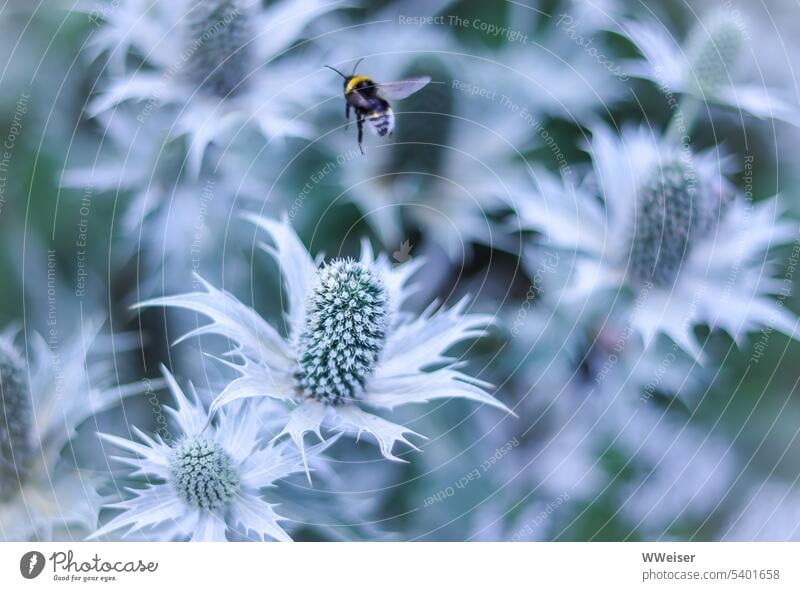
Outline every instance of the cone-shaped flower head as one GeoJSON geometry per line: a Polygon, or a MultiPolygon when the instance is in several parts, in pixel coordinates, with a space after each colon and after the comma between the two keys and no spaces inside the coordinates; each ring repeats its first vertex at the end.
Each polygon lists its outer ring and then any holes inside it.
{"type": "Polygon", "coordinates": [[[361,408],[390,410],[400,406],[444,398],[464,398],[509,410],[485,391],[491,385],[460,371],[464,361],[448,354],[460,342],[482,336],[493,317],[467,312],[467,297],[447,308],[436,302],[417,315],[404,305],[416,287],[408,282],[423,264],[419,258],[395,265],[384,255],[376,256],[367,240],[363,242],[359,259],[334,259],[326,264],[312,257],[287,220],[281,221],[249,215],[248,219],[266,232],[272,244],[263,243],[263,248],[279,263],[289,305],[284,311],[289,331],[284,335],[232,295],[203,282],[204,290],[146,301],[138,307],[164,305],[192,310],[211,317],[214,321],[183,336],[221,334],[237,345],[232,352],[243,362],[231,365],[242,374],[228,385],[209,407],[210,415],[237,400],[264,397],[286,402],[291,411],[278,438],[288,435],[304,455],[304,438],[307,432],[324,439],[323,430],[354,435],[369,433],[375,437],[385,458],[401,461],[393,452],[394,444],[404,444],[416,449],[405,435],[417,433],[361,408]]]}
{"type": "Polygon", "coordinates": [[[618,31],[638,47],[644,59],[625,63],[625,72],[633,76],[650,80],[660,87],[668,87],[672,92],[694,96],[704,102],[729,107],[762,118],[778,119],[800,126],[800,111],[795,101],[785,99],[783,89],[765,87],[763,81],[754,82],[758,75],[752,63],[748,66],[747,54],[760,51],[752,43],[745,23],[737,12],[722,8],[712,12],[697,22],[684,42],[677,40],[663,23],[639,19],[627,21],[618,31]]]}
{"type": "Polygon", "coordinates": [[[193,5],[187,17],[187,67],[186,72],[189,80],[200,88],[222,98],[236,94],[242,90],[252,64],[251,53],[247,44],[252,37],[248,16],[238,0],[193,0],[193,5]]]}
{"type": "Polygon", "coordinates": [[[97,481],[87,472],[82,471],[80,445],[76,445],[80,426],[121,401],[125,396],[142,393],[142,384],[119,385],[108,365],[96,357],[103,349],[91,349],[103,321],[91,318],[77,332],[82,337],[74,341],[56,344],[47,342],[32,330],[26,330],[24,350],[16,345],[16,327],[0,332],[0,541],[50,541],[83,537],[95,527],[102,500],[96,489],[97,481]]]}
{"type": "Polygon", "coordinates": [[[29,390],[25,376],[25,370],[22,358],[10,344],[0,341],[0,501],[7,500],[16,493],[19,483],[24,480],[28,473],[32,458],[36,450],[33,425],[33,415],[29,390]]]}
{"type": "Polygon", "coordinates": [[[628,277],[635,283],[650,282],[658,286],[669,286],[676,278],[691,248],[692,238],[700,228],[706,226],[710,211],[705,202],[705,192],[697,189],[692,167],[680,158],[675,158],[655,170],[638,191],[630,247],[630,260],[628,264],[628,277]]]}
{"type": "Polygon", "coordinates": [[[318,400],[336,404],[351,398],[358,398],[363,391],[366,379],[373,371],[379,354],[385,343],[387,311],[387,298],[385,288],[376,273],[365,264],[351,259],[336,259],[320,270],[308,304],[305,328],[300,337],[300,349],[296,376],[305,392],[318,400]]]}
{"type": "Polygon", "coordinates": [[[595,172],[579,186],[541,171],[535,172],[541,188],[521,214],[522,227],[538,230],[551,248],[579,253],[574,278],[566,288],[565,305],[583,302],[597,313],[607,314],[607,297],[614,297],[614,307],[628,318],[645,346],[664,333],[699,362],[704,360],[702,347],[693,330],[699,324],[729,333],[741,346],[747,334],[766,326],[797,337],[796,316],[773,298],[781,293],[781,282],[772,280],[773,266],[767,253],[773,247],[792,241],[797,231],[782,215],[785,207],[775,198],[752,203],[740,197],[726,178],[731,172],[730,159],[719,145],[691,154],[668,137],[654,137],[650,127],[614,129],[601,124],[593,130],[590,151],[595,172]],[[602,200],[598,200],[594,187],[598,187],[602,200]]]}
{"type": "Polygon", "coordinates": [[[726,11],[720,11],[710,17],[707,22],[696,25],[690,36],[688,43],[688,53],[692,71],[701,90],[712,93],[723,86],[729,85],[734,76],[734,71],[746,45],[745,32],[741,24],[726,11]]]}
{"type": "Polygon", "coordinates": [[[279,523],[284,520],[262,496],[265,489],[272,488],[278,480],[298,474],[330,444],[321,444],[308,449],[304,460],[297,449],[288,442],[264,445],[261,432],[264,423],[253,419],[256,409],[242,404],[236,410],[225,409],[219,413],[218,421],[211,421],[194,388],[185,393],[168,371],[162,367],[175,407],[165,407],[177,437],[174,443],[159,436],[151,437],[134,428],[137,440],[133,441],[110,434],[99,434],[102,441],[127,452],[116,459],[133,469],[133,475],[146,477],[146,486],[129,489],[125,499],[106,506],[121,511],[92,534],[91,538],[139,532],[155,540],[223,541],[232,538],[291,540],[279,523]]]}
{"type": "Polygon", "coordinates": [[[217,510],[232,499],[239,489],[240,481],[238,471],[231,457],[220,445],[201,436],[189,438],[178,444],[169,463],[170,481],[178,497],[191,506],[198,509],[217,510]]]}
{"type": "MultiPolygon", "coordinates": [[[[157,117],[170,140],[180,140],[189,150],[185,174],[195,179],[214,167],[204,162],[208,146],[218,142],[229,144],[231,130],[244,126],[271,140],[287,137],[314,137],[314,127],[297,116],[321,98],[324,85],[310,87],[304,92],[290,92],[309,63],[295,48],[314,35],[308,28],[325,14],[344,6],[341,2],[325,0],[175,0],[160,2],[149,0],[114,0],[115,10],[104,11],[103,22],[92,34],[87,55],[108,57],[104,70],[111,74],[100,82],[99,91],[86,110],[91,118],[114,111],[116,119],[121,112],[115,107],[128,102],[138,123],[157,117]]],[[[79,11],[91,12],[90,3],[80,3],[79,11]]]]}

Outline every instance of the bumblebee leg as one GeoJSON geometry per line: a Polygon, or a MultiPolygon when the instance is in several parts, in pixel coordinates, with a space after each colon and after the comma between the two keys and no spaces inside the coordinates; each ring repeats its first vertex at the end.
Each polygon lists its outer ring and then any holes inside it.
{"type": "Polygon", "coordinates": [[[359,115],[357,119],[358,137],[358,145],[362,155],[365,153],[362,143],[363,141],[363,130],[364,118],[359,115]]]}
{"type": "Polygon", "coordinates": [[[349,126],[349,121],[351,106],[350,104],[346,102],[345,105],[346,109],[345,110],[346,121],[345,130],[347,130],[349,126]]]}

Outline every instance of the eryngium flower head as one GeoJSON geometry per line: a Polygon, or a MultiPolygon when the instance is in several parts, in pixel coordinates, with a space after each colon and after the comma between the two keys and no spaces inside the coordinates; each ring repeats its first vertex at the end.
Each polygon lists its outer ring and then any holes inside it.
{"type": "Polygon", "coordinates": [[[246,45],[253,39],[249,21],[238,0],[194,0],[186,21],[186,52],[188,56],[186,67],[186,73],[190,81],[200,88],[222,98],[233,95],[241,91],[252,66],[251,46],[246,45]]]}
{"type": "Polygon", "coordinates": [[[627,270],[629,279],[638,284],[651,283],[658,286],[670,286],[676,278],[691,248],[693,240],[699,230],[711,224],[711,210],[706,205],[708,193],[697,189],[691,165],[680,158],[674,158],[653,170],[638,192],[635,207],[634,221],[630,239],[629,260],[627,270]]]}
{"type": "Polygon", "coordinates": [[[106,366],[86,358],[101,323],[86,323],[79,332],[83,338],[52,350],[42,338],[30,331],[26,332],[25,357],[20,354],[10,333],[0,334],[0,389],[2,396],[0,407],[0,491],[0,541],[75,539],[84,536],[95,527],[101,500],[92,479],[79,471],[74,459],[73,440],[80,425],[117,403],[125,396],[141,392],[140,386],[110,386],[111,375],[106,366]]]}
{"type": "Polygon", "coordinates": [[[213,510],[218,509],[232,499],[239,489],[240,481],[238,471],[230,456],[220,445],[201,436],[194,436],[186,439],[176,447],[169,462],[170,482],[179,498],[189,505],[201,509],[213,510]]]}
{"type": "Polygon", "coordinates": [[[226,149],[224,158],[207,158],[208,167],[196,179],[186,173],[187,148],[180,139],[169,140],[171,119],[168,113],[154,112],[142,123],[137,122],[135,104],[117,107],[113,116],[107,114],[101,115],[105,133],[102,145],[95,154],[81,154],[80,159],[90,164],[65,171],[61,183],[77,190],[84,201],[92,197],[119,198],[119,228],[115,230],[128,238],[121,241],[119,255],[123,257],[136,257],[142,269],[142,280],[137,287],[143,294],[173,292],[191,282],[191,270],[217,268],[223,243],[233,238],[225,231],[226,219],[232,208],[244,202],[262,203],[264,183],[275,174],[267,163],[255,167],[250,149],[226,149]],[[171,270],[162,274],[164,268],[171,270]]]}
{"type": "Polygon", "coordinates": [[[188,173],[195,177],[200,174],[208,145],[242,127],[253,129],[270,140],[287,137],[311,137],[314,129],[296,115],[316,102],[314,85],[306,85],[301,92],[295,90],[305,68],[319,69],[289,52],[302,39],[309,23],[342,5],[328,0],[277,0],[268,4],[257,0],[173,0],[166,2],[116,0],[114,9],[103,12],[103,22],[95,29],[89,44],[93,56],[106,55],[108,76],[86,112],[93,117],[115,109],[124,102],[135,105],[135,120],[140,123],[159,113],[171,119],[165,126],[170,140],[179,138],[189,145],[188,173]]]}
{"type": "Polygon", "coordinates": [[[0,502],[9,500],[16,494],[22,482],[26,480],[36,449],[34,434],[34,421],[29,388],[25,373],[24,361],[10,342],[0,340],[0,502]]]}
{"type": "Polygon", "coordinates": [[[353,259],[336,259],[320,270],[308,304],[305,328],[300,336],[299,342],[297,379],[308,394],[318,400],[336,404],[351,398],[358,398],[363,391],[366,380],[372,373],[379,354],[385,344],[386,323],[388,313],[386,291],[380,279],[372,269],[353,259]]]}
{"type": "MultiPolygon", "coordinates": [[[[175,408],[163,408],[173,420],[175,440],[160,434],[151,437],[134,428],[138,442],[103,433],[99,434],[101,440],[129,453],[117,459],[133,469],[130,475],[146,478],[147,486],[132,490],[130,498],[106,506],[121,511],[91,535],[98,538],[123,529],[123,537],[136,532],[145,533],[149,539],[160,541],[184,540],[201,541],[224,541],[232,537],[240,538],[290,540],[289,536],[278,523],[285,519],[274,511],[274,506],[262,499],[262,491],[284,478],[303,471],[304,464],[297,449],[288,443],[264,446],[261,441],[262,420],[255,420],[253,404],[244,404],[231,411],[223,409],[212,422],[193,388],[187,396],[167,370],[162,368],[175,408]]],[[[313,457],[322,452],[328,445],[322,444],[306,451],[313,457]]]]}
{"type": "Polygon", "coordinates": [[[249,215],[250,220],[270,235],[274,246],[263,245],[280,266],[286,288],[288,333],[285,337],[242,302],[204,282],[205,291],[149,300],[138,306],[171,306],[192,310],[211,317],[212,322],[182,337],[218,333],[237,345],[233,353],[244,362],[235,366],[242,376],[230,383],[210,407],[212,411],[240,398],[269,397],[295,405],[281,434],[288,434],[302,451],[305,432],[322,437],[322,424],[335,431],[354,433],[368,432],[376,438],[385,457],[397,460],[392,451],[396,442],[413,446],[405,436],[411,430],[364,411],[360,404],[389,410],[404,404],[458,396],[508,410],[485,391],[489,384],[460,372],[458,362],[445,353],[457,343],[483,334],[492,317],[465,313],[466,298],[449,308],[439,308],[435,303],[417,317],[401,308],[413,289],[406,284],[422,263],[417,259],[393,266],[385,256],[375,257],[368,242],[364,242],[359,260],[335,260],[319,269],[289,223],[249,215]]]}
{"type": "Polygon", "coordinates": [[[652,21],[626,21],[619,28],[619,33],[637,46],[643,57],[623,63],[622,68],[627,75],[646,79],[674,94],[679,93],[691,95],[704,102],[713,103],[749,113],[757,117],[781,119],[795,125],[800,125],[800,110],[796,104],[783,99],[781,90],[743,80],[744,58],[750,39],[739,14],[725,7],[708,15],[696,24],[685,43],[676,40],[664,23],[652,21]]]}
{"type": "Polygon", "coordinates": [[[746,46],[745,32],[741,23],[726,11],[720,11],[711,16],[706,23],[698,23],[694,28],[688,40],[688,53],[692,72],[701,90],[712,94],[720,88],[731,83],[736,74],[736,66],[746,46]]]}
{"type": "Polygon", "coordinates": [[[740,345],[747,333],[764,325],[794,336],[796,318],[769,296],[780,294],[780,282],[769,279],[771,268],[765,251],[793,239],[792,224],[780,219],[781,211],[777,199],[767,199],[754,204],[740,199],[724,175],[730,173],[727,155],[717,146],[692,155],[665,138],[654,138],[651,128],[623,128],[621,134],[603,125],[593,129],[589,150],[595,172],[578,187],[538,170],[535,176],[541,189],[520,214],[520,226],[539,231],[548,244],[578,257],[568,295],[582,301],[589,309],[609,302],[600,295],[607,294],[629,319],[631,327],[648,345],[657,334],[664,333],[695,358],[703,359],[693,329],[699,323],[727,331],[740,345]],[[590,188],[597,186],[601,199],[590,188]]]}

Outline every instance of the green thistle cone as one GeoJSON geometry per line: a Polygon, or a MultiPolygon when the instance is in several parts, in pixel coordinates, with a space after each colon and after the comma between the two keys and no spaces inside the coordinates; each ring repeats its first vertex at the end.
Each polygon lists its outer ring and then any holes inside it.
{"type": "Polygon", "coordinates": [[[319,271],[317,283],[310,298],[306,325],[299,342],[300,350],[296,378],[305,392],[318,400],[336,404],[358,397],[363,390],[366,379],[372,373],[379,354],[384,345],[387,315],[387,297],[382,283],[372,270],[360,262],[339,259],[333,261],[319,271]]]}
{"type": "Polygon", "coordinates": [[[36,451],[33,433],[33,412],[28,384],[26,379],[24,362],[16,350],[9,344],[0,342],[0,500],[5,500],[15,495],[19,485],[27,478],[36,451]]]}
{"type": "Polygon", "coordinates": [[[232,459],[222,447],[201,437],[197,437],[184,440],[175,448],[169,467],[171,483],[178,497],[192,507],[212,511],[220,508],[233,498],[240,488],[240,477],[232,459]]]}
{"type": "Polygon", "coordinates": [[[628,276],[635,284],[648,283],[662,287],[672,285],[691,249],[693,237],[704,228],[708,228],[710,212],[704,200],[704,194],[695,188],[693,170],[685,163],[677,159],[658,169],[637,192],[635,222],[630,242],[630,259],[628,263],[628,276]]]}
{"type": "Polygon", "coordinates": [[[707,93],[712,93],[721,87],[729,85],[735,69],[744,50],[746,43],[745,33],[741,25],[728,15],[720,13],[709,19],[705,26],[697,25],[690,36],[688,44],[688,54],[693,74],[700,89],[707,93]]]}
{"type": "Polygon", "coordinates": [[[187,18],[187,26],[186,71],[191,82],[208,92],[222,98],[232,96],[242,91],[251,67],[251,52],[248,43],[252,38],[249,21],[238,0],[194,0],[194,4],[187,18]]]}

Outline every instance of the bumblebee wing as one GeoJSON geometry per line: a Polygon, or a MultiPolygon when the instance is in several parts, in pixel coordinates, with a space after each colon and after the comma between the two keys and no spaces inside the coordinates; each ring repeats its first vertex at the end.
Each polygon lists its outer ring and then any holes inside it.
{"type": "Polygon", "coordinates": [[[380,93],[386,98],[392,100],[398,100],[403,99],[420,90],[428,84],[432,79],[428,76],[422,76],[394,82],[384,83],[380,83],[376,85],[380,93]]]}

